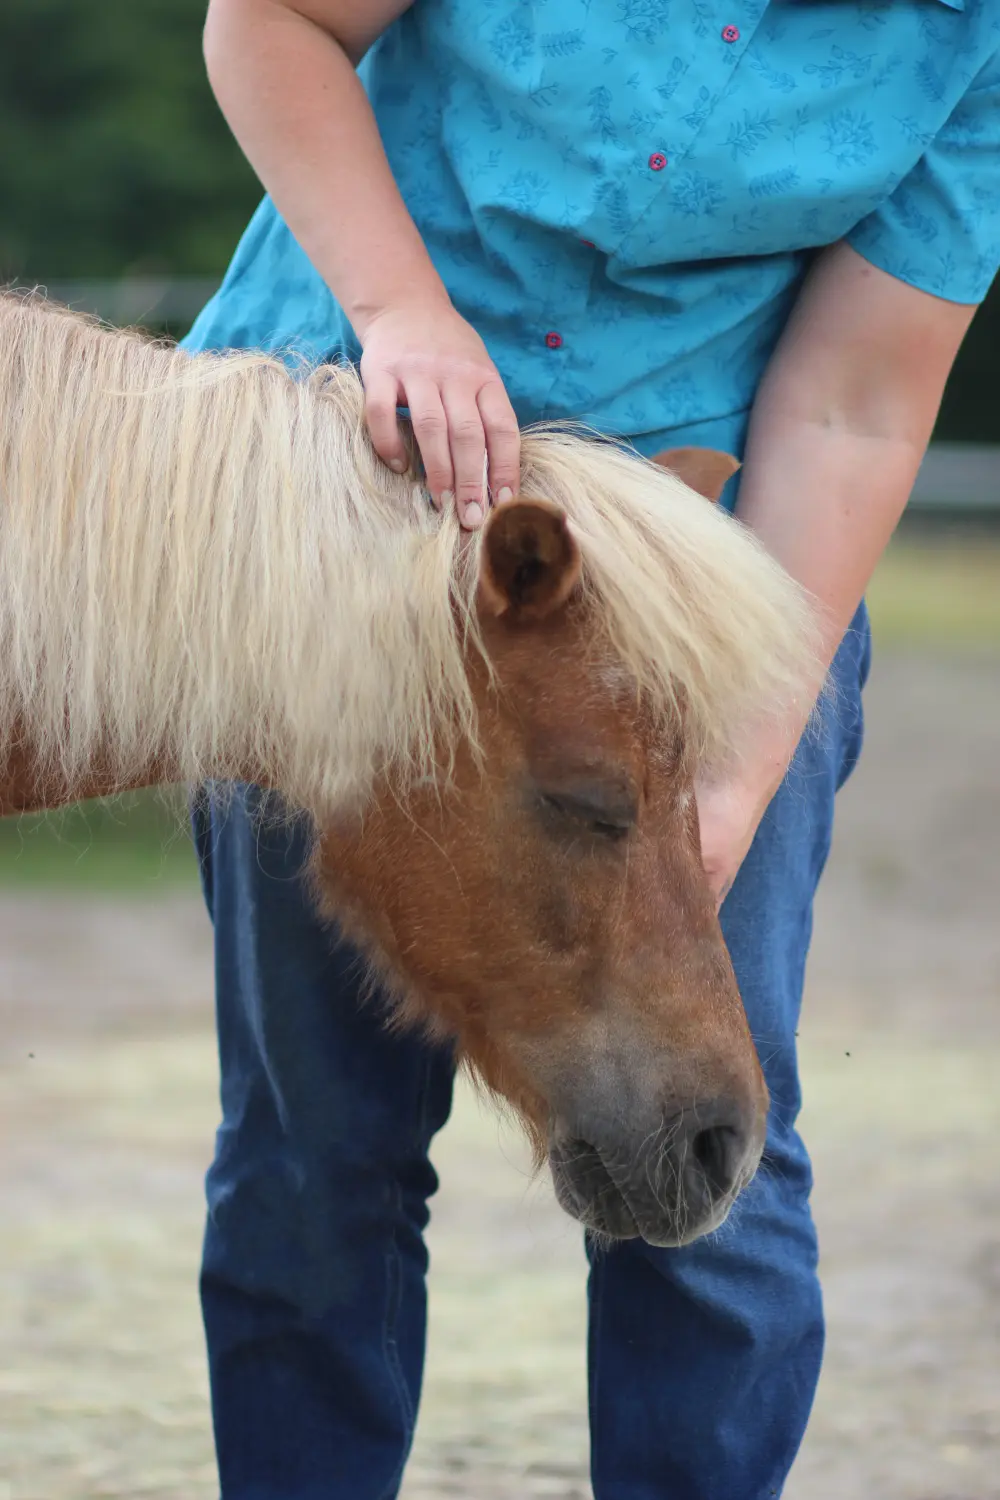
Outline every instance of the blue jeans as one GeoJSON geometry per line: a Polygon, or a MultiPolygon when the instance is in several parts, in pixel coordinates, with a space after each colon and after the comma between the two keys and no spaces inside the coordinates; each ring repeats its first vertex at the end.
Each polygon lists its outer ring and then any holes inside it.
{"type": "MultiPolygon", "coordinates": [[[[194,827],[215,934],[223,1119],[207,1184],[209,1206],[202,1283],[217,1449],[224,1500],[389,1500],[396,1494],[414,1430],[424,1354],[427,1201],[437,1185],[427,1148],[449,1114],[453,1073],[451,1056],[415,1036],[388,1035],[371,1005],[361,1005],[357,956],[314,919],[298,880],[306,849],[302,833],[253,822],[251,791],[242,791],[224,814],[199,803],[194,827]]],[[[596,1500],[759,1500],[779,1494],[807,1423],[822,1356],[823,1324],[815,1234],[809,1209],[810,1163],[795,1127],[800,1101],[795,1042],[814,894],[829,848],[835,792],[856,762],[862,733],[861,690],[870,660],[867,619],[863,606],[833,665],[833,694],[769,809],[723,911],[723,926],[773,1100],[765,1164],[722,1231],[683,1250],[662,1250],[634,1240],[591,1255],[589,1361],[593,1483],[596,1500]]]]}

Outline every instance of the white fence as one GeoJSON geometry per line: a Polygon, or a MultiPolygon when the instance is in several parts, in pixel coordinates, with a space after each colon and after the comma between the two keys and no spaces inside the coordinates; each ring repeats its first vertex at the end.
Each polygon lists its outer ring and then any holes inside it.
{"type": "Polygon", "coordinates": [[[910,502],[913,511],[1000,512],[1000,446],[937,443],[931,447],[924,460],[910,502]]]}

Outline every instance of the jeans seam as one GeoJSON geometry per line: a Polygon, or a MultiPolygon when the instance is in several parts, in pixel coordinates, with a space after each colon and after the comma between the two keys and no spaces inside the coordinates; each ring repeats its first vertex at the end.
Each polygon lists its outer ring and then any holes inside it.
{"type": "MultiPolygon", "coordinates": [[[[382,1494],[382,1500],[392,1500],[397,1495],[412,1441],[415,1425],[415,1415],[409,1396],[392,1326],[395,1321],[392,1310],[393,1301],[398,1306],[402,1288],[402,1267],[396,1232],[393,1228],[391,1248],[385,1255],[387,1286],[386,1306],[382,1322],[382,1348],[386,1366],[390,1373],[406,1429],[402,1454],[382,1494]]],[[[398,1212],[401,1207],[401,1196],[397,1185],[394,1190],[394,1202],[398,1212]]]]}
{"type": "Polygon", "coordinates": [[[591,1267],[591,1283],[588,1334],[588,1361],[589,1371],[588,1422],[590,1442],[590,1461],[591,1479],[595,1500],[600,1500],[598,1482],[599,1425],[597,1419],[601,1362],[600,1354],[603,1308],[602,1288],[604,1273],[604,1251],[599,1247],[595,1247],[591,1267]]]}
{"type": "MultiPolygon", "coordinates": [[[[396,1222],[393,1227],[391,1237],[391,1248],[386,1255],[386,1271],[389,1290],[382,1328],[382,1345],[384,1358],[392,1376],[407,1431],[403,1452],[381,1500],[393,1500],[398,1493],[414,1437],[417,1413],[411,1398],[391,1325],[395,1321],[390,1310],[394,1299],[397,1317],[403,1292],[402,1256],[399,1247],[397,1225],[403,1213],[402,1193],[398,1181],[394,1180],[392,1196],[396,1222]],[[392,1280],[395,1276],[395,1298],[392,1297],[392,1280]]],[[[421,1142],[425,1134],[432,1058],[426,1058],[422,1065],[416,1113],[421,1142]]]]}

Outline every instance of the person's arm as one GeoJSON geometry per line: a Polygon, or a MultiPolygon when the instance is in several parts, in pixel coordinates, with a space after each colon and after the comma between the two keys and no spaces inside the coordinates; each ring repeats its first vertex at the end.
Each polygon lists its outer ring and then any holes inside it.
{"type": "Polygon", "coordinates": [[[432,495],[439,501],[454,492],[462,519],[471,526],[481,522],[483,463],[487,450],[493,494],[517,489],[519,456],[518,426],[499,376],[479,336],[454,309],[393,179],[371,108],[354,65],[389,25],[408,8],[410,0],[210,0],[203,43],[211,85],[237,140],[295,236],[344,309],[362,344],[367,421],[377,450],[388,463],[401,468],[406,457],[396,418],[396,404],[408,405],[432,495]]]}
{"type": "MultiPolygon", "coordinates": [[[[844,243],[824,251],[812,267],[761,384],[754,404],[737,506],[738,516],[816,600],[820,621],[822,670],[829,666],[908,499],[931,434],[949,372],[976,308],[929,295],[878,269],[844,243]]],[[[731,884],[766,807],[786,771],[813,705],[805,702],[783,722],[756,731],[746,744],[743,764],[727,778],[699,789],[699,808],[706,871],[720,901],[731,884]]]]}

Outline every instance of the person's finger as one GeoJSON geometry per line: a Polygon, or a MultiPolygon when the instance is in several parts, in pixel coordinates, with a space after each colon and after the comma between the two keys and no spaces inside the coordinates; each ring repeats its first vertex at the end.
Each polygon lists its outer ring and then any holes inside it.
{"type": "Polygon", "coordinates": [[[397,472],[403,472],[407,467],[408,455],[397,417],[397,405],[399,394],[398,380],[390,372],[378,369],[365,377],[365,418],[375,450],[386,464],[397,472]]]}
{"type": "Polygon", "coordinates": [[[418,379],[407,383],[406,402],[409,408],[413,432],[418,445],[426,476],[426,486],[438,508],[449,503],[454,493],[454,474],[449,441],[448,421],[438,386],[431,381],[418,379]]]}
{"type": "Polygon", "coordinates": [[[468,383],[447,383],[443,390],[443,403],[448,422],[448,431],[454,471],[454,490],[460,524],[470,529],[480,526],[485,518],[486,500],[485,486],[486,442],[482,420],[473,388],[468,383]]]}
{"type": "Polygon", "coordinates": [[[484,426],[488,455],[489,488],[495,503],[502,503],[520,491],[520,434],[518,424],[508,396],[501,382],[498,380],[483,386],[478,395],[478,405],[484,426]]]}

